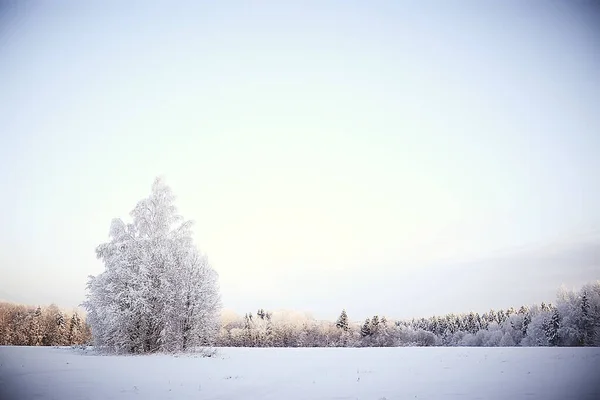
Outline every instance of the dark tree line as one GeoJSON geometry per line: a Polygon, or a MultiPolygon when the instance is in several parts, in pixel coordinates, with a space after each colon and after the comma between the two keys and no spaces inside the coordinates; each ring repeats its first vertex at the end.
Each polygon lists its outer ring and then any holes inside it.
{"type": "Polygon", "coordinates": [[[91,338],[91,332],[85,320],[76,311],[71,314],[62,312],[57,306],[53,305],[43,308],[0,302],[0,345],[41,346],[56,346],[79,345],[88,343],[91,338]]]}

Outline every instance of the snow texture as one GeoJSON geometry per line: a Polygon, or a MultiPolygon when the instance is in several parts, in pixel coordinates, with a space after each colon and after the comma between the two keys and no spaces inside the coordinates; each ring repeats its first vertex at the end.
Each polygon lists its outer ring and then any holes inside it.
{"type": "Polygon", "coordinates": [[[31,347],[0,347],[0,399],[7,400],[55,399],[59,400],[94,399],[278,399],[297,400],[318,399],[387,399],[520,399],[569,400],[599,399],[600,348],[312,348],[281,349],[267,348],[219,348],[217,355],[209,358],[190,355],[103,356],[67,348],[31,347]]]}

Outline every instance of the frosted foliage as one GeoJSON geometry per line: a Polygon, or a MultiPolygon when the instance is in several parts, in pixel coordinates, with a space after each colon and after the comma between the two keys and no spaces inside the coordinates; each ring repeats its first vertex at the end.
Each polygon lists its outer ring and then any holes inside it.
{"type": "Polygon", "coordinates": [[[524,315],[518,314],[514,314],[509,316],[509,317],[502,325],[504,332],[509,334],[515,343],[520,343],[523,338],[523,331],[524,315]]]}
{"type": "Polygon", "coordinates": [[[491,330],[487,331],[479,331],[482,332],[486,332],[486,337],[484,341],[483,345],[487,347],[495,347],[499,346],[500,341],[501,342],[504,335],[501,330],[491,330]]]}
{"type": "Polygon", "coordinates": [[[580,321],[582,318],[581,313],[580,300],[577,293],[563,289],[558,293],[557,302],[557,306],[561,319],[560,327],[558,330],[558,334],[563,344],[569,346],[576,346],[581,344],[582,338],[582,334],[579,329],[580,321]]]}
{"type": "Polygon", "coordinates": [[[527,335],[524,339],[522,343],[523,346],[549,346],[547,335],[547,327],[551,320],[552,316],[550,312],[545,311],[534,315],[529,323],[527,331],[527,335]]]}
{"type": "Polygon", "coordinates": [[[499,343],[499,346],[502,347],[512,347],[516,345],[516,344],[513,338],[509,332],[506,332],[502,337],[502,338],[499,343]]]}
{"type": "Polygon", "coordinates": [[[600,280],[592,283],[584,285],[582,289],[578,292],[563,290],[559,292],[557,307],[560,318],[558,333],[559,340],[566,345],[600,346],[600,280]]]}
{"type": "Polygon", "coordinates": [[[121,219],[113,219],[110,228],[110,241],[100,245],[96,248],[97,257],[104,262],[106,271],[88,280],[88,298],[85,304],[95,344],[108,351],[129,352],[180,351],[211,343],[218,329],[218,316],[220,305],[217,274],[210,266],[206,257],[195,248],[192,239],[191,224],[177,214],[172,191],[158,178],[152,187],[151,195],[139,202],[131,213],[133,223],[125,224],[121,219]]]}

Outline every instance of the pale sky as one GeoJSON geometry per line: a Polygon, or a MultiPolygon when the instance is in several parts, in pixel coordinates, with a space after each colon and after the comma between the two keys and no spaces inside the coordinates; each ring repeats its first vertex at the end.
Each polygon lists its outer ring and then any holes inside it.
{"type": "Polygon", "coordinates": [[[178,197],[180,213],[196,222],[195,240],[219,274],[224,307],[242,314],[260,308],[308,311],[318,318],[334,319],[344,307],[353,320],[377,314],[400,318],[514,306],[552,300],[560,284],[576,287],[600,276],[600,15],[597,9],[571,6],[568,2],[484,2],[309,2],[207,3],[73,2],[22,2],[18,8],[0,10],[0,213],[0,299],[73,308],[84,300],[87,275],[100,273],[104,266],[95,258],[94,247],[107,240],[110,221],[115,217],[127,218],[138,200],[148,195],[154,177],[163,175],[178,197]]]}

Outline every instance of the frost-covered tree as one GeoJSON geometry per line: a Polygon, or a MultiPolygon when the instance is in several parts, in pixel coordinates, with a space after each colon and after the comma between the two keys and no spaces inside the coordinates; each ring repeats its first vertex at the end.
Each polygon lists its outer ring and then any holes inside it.
{"type": "Polygon", "coordinates": [[[436,335],[431,332],[426,331],[422,329],[418,329],[415,333],[412,341],[415,345],[420,346],[435,346],[438,341],[436,335]]]}
{"type": "Polygon", "coordinates": [[[531,319],[530,310],[527,309],[523,315],[522,326],[522,332],[523,336],[527,336],[528,326],[531,321],[531,319]]]}
{"type": "Polygon", "coordinates": [[[522,346],[549,346],[549,342],[547,334],[548,327],[552,317],[551,313],[546,306],[542,309],[535,309],[531,310],[531,321],[529,322],[526,335],[521,343],[522,346]]]}
{"type": "Polygon", "coordinates": [[[550,346],[557,346],[559,343],[559,339],[558,332],[560,324],[560,316],[557,308],[553,308],[552,313],[551,319],[546,328],[546,334],[548,342],[550,346]]]}
{"type": "Polygon", "coordinates": [[[348,322],[348,318],[345,308],[341,313],[336,322],[336,327],[343,330],[344,331],[348,331],[349,327],[348,322]]]}
{"type": "Polygon", "coordinates": [[[62,312],[56,305],[52,304],[45,311],[42,316],[44,333],[42,337],[41,343],[46,346],[59,345],[65,345],[67,342],[67,326],[64,314],[62,312]]]}
{"type": "Polygon", "coordinates": [[[378,326],[376,338],[375,345],[379,347],[389,347],[393,345],[394,340],[393,333],[394,333],[393,326],[390,326],[389,322],[385,316],[380,319],[378,326]]]}
{"type": "Polygon", "coordinates": [[[256,314],[256,318],[252,318],[252,313],[246,315],[246,320],[244,324],[246,331],[247,342],[248,342],[250,346],[256,346],[260,347],[267,346],[271,346],[274,344],[275,338],[272,321],[272,313],[268,312],[263,309],[259,309],[256,314]]]}
{"type": "Polygon", "coordinates": [[[264,320],[267,314],[267,312],[263,309],[259,309],[256,314],[258,318],[264,320]]]}
{"type": "Polygon", "coordinates": [[[561,288],[558,293],[556,306],[560,315],[561,321],[558,331],[559,340],[562,346],[577,346],[581,345],[583,340],[582,333],[580,330],[581,312],[581,308],[580,299],[574,291],[561,288]]]}
{"type": "Polygon", "coordinates": [[[370,330],[369,328],[370,332],[371,335],[375,335],[378,333],[379,329],[379,317],[380,316],[376,315],[371,319],[370,330]]]}
{"type": "Polygon", "coordinates": [[[42,344],[43,335],[42,330],[42,317],[43,315],[41,307],[38,306],[33,313],[30,313],[29,336],[29,345],[33,346],[37,346],[42,344]]]}
{"type": "Polygon", "coordinates": [[[107,351],[134,353],[165,351],[183,351],[197,347],[211,344],[219,328],[220,299],[216,272],[210,266],[206,257],[200,253],[193,243],[190,221],[184,221],[174,205],[175,195],[159,177],[153,184],[150,196],[140,201],[130,214],[133,222],[126,224],[120,219],[113,219],[109,235],[111,240],[98,246],[95,255],[104,262],[105,272],[89,278],[87,300],[84,302],[95,345],[107,351]]]}
{"type": "Polygon", "coordinates": [[[516,345],[514,340],[510,333],[508,332],[506,332],[502,337],[502,338],[499,343],[498,346],[503,347],[512,347],[516,345]]]}
{"type": "Polygon", "coordinates": [[[470,312],[467,317],[467,331],[474,334],[478,332],[480,328],[476,314],[474,312],[470,312]]]}
{"type": "Polygon", "coordinates": [[[504,334],[497,322],[491,324],[486,328],[482,329],[477,333],[485,332],[483,339],[483,346],[490,347],[498,347],[504,335],[504,334]]]}
{"type": "Polygon", "coordinates": [[[71,344],[77,344],[81,343],[83,335],[83,325],[81,320],[77,312],[74,312],[71,317],[68,328],[68,342],[71,344]]]}
{"type": "Polygon", "coordinates": [[[363,338],[367,337],[371,335],[371,322],[369,318],[367,318],[362,326],[360,331],[361,335],[363,338]]]}
{"type": "MultiPolygon", "coordinates": [[[[504,321],[501,325],[503,331],[511,336],[513,342],[517,345],[520,343],[524,336],[523,331],[523,324],[525,317],[525,313],[516,313],[511,315],[508,319],[504,321]]],[[[526,334],[526,328],[525,331],[526,334]]]]}
{"type": "Polygon", "coordinates": [[[580,330],[582,334],[582,338],[581,343],[584,346],[588,346],[592,345],[593,341],[593,322],[590,309],[590,304],[588,294],[586,288],[583,288],[581,296],[581,315],[580,330]]]}

